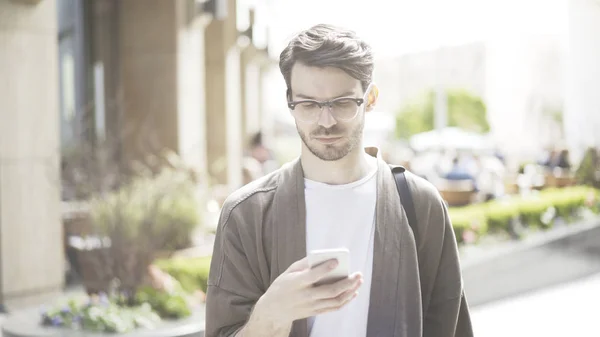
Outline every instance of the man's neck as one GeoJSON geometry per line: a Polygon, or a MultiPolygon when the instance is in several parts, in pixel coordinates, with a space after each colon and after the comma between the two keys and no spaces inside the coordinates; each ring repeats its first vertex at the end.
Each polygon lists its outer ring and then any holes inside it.
{"type": "Polygon", "coordinates": [[[311,180],[329,184],[338,185],[350,183],[358,180],[366,176],[372,167],[365,152],[362,147],[359,147],[340,160],[334,161],[325,161],[318,158],[311,153],[308,149],[303,146],[300,160],[304,173],[304,177],[311,180]]]}

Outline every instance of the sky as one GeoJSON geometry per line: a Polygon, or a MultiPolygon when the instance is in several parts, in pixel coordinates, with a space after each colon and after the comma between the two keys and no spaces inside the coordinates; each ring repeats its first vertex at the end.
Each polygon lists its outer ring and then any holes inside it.
{"type": "Polygon", "coordinates": [[[329,23],[345,26],[354,30],[373,45],[376,57],[391,57],[407,53],[430,49],[445,45],[453,45],[483,40],[516,37],[526,34],[565,34],[567,25],[567,0],[376,0],[245,0],[269,3],[269,13],[263,13],[263,18],[268,20],[271,50],[274,56],[282,49],[289,38],[296,32],[317,23],[329,23]]]}

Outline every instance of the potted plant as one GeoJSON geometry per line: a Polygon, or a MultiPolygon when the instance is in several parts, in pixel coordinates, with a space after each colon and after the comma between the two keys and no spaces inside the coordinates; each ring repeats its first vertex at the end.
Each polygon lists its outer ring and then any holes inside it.
{"type": "Polygon", "coordinates": [[[78,323],[84,328],[89,327],[109,331],[119,331],[148,326],[156,317],[177,318],[189,316],[190,310],[181,287],[178,282],[152,266],[157,257],[164,256],[164,250],[172,251],[186,245],[192,232],[199,223],[198,202],[194,175],[179,162],[172,153],[163,157],[163,165],[155,169],[139,166],[129,178],[117,188],[96,192],[89,201],[89,227],[92,234],[72,241],[80,243],[74,246],[83,284],[88,295],[107,299],[96,304],[107,304],[99,307],[89,300],[85,305],[69,303],[70,310],[58,316],[45,313],[44,320],[46,324],[57,324],[56,320],[66,324],[74,323],[69,317],[80,317],[78,323]],[[90,319],[92,312],[98,317],[109,316],[132,317],[129,321],[120,325],[114,322],[102,324],[90,319]]]}
{"type": "MultiPolygon", "coordinates": [[[[136,163],[125,170],[114,158],[109,146],[101,147],[96,145],[94,151],[78,150],[63,167],[65,174],[62,180],[77,185],[80,197],[85,196],[85,216],[78,218],[84,229],[67,238],[70,252],[86,293],[57,303],[41,312],[41,326],[45,329],[67,328],[87,331],[119,333],[129,332],[138,329],[160,329],[165,320],[174,320],[193,325],[192,330],[201,330],[202,317],[192,319],[199,302],[190,291],[183,288],[180,282],[153,264],[156,259],[168,256],[175,250],[190,246],[192,232],[201,224],[198,174],[183,164],[174,153],[166,152],[159,156],[149,157],[144,164],[136,163]]],[[[172,333],[160,330],[160,335],[177,336],[172,333]]]]}

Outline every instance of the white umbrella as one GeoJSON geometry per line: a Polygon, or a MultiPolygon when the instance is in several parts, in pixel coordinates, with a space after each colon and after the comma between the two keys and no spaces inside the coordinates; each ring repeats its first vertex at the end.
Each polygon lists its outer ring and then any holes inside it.
{"type": "Polygon", "coordinates": [[[494,145],[489,136],[469,131],[454,127],[447,127],[447,128],[425,132],[412,136],[409,141],[410,146],[415,150],[419,152],[429,150],[443,150],[447,149],[454,150],[462,150],[481,151],[492,150],[494,149],[494,145]]]}

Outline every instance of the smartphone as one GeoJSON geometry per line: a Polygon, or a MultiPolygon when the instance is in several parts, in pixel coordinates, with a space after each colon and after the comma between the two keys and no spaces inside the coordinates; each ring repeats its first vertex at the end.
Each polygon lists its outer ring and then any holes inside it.
{"type": "Polygon", "coordinates": [[[349,277],[349,250],[346,248],[337,248],[333,249],[313,250],[308,255],[309,268],[313,268],[332,259],[336,259],[338,263],[337,267],[330,272],[315,284],[316,286],[324,284],[330,284],[349,277]]]}

